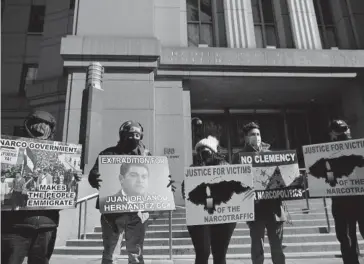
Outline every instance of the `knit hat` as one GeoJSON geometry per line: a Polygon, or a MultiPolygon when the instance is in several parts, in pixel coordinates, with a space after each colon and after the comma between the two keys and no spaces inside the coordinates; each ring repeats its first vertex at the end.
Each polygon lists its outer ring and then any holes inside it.
{"type": "Polygon", "coordinates": [[[198,152],[198,150],[205,147],[209,148],[212,152],[216,153],[218,152],[217,147],[218,149],[219,142],[216,138],[212,136],[208,136],[208,137],[201,140],[197,143],[195,147],[195,151],[198,152]]]}

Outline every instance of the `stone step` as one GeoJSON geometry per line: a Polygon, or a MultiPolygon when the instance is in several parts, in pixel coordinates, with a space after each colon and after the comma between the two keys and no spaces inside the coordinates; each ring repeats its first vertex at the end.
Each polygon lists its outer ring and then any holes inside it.
{"type": "MultiPolygon", "coordinates": [[[[311,226],[292,226],[286,225],[284,229],[284,234],[314,234],[327,233],[327,227],[325,222],[321,225],[311,226]]],[[[169,233],[168,228],[164,230],[153,231],[148,228],[146,232],[146,238],[169,238],[169,233]]],[[[187,230],[186,225],[185,228],[179,229],[173,229],[172,236],[174,238],[178,238],[189,237],[189,234],[187,230]]],[[[250,233],[248,227],[244,228],[237,227],[234,232],[234,235],[240,236],[249,235],[250,233]]],[[[85,238],[92,239],[101,239],[101,232],[96,232],[92,233],[87,233],[85,238]]],[[[331,225],[332,230],[334,230],[334,225],[331,225]]],[[[81,237],[83,238],[83,234],[81,237]]]]}
{"type": "MultiPolygon", "coordinates": [[[[325,226],[327,224],[327,220],[325,219],[306,219],[302,220],[296,220],[292,221],[293,226],[312,226],[321,225],[325,226]]],[[[169,226],[168,221],[166,224],[162,224],[150,223],[148,226],[148,231],[153,231],[168,230],[169,226]]],[[[172,228],[172,230],[187,230],[187,226],[186,223],[181,223],[179,224],[173,223],[172,228]]],[[[237,228],[248,228],[248,225],[244,222],[240,223],[237,223],[237,228]]],[[[101,227],[95,227],[93,232],[101,232],[101,227]]],[[[332,225],[334,224],[334,220],[330,218],[330,224],[332,225]]]]}
{"type": "MultiPolygon", "coordinates": [[[[313,242],[325,242],[336,241],[336,233],[323,234],[319,234],[315,233],[316,234],[306,234],[284,235],[283,243],[313,242]]],[[[76,239],[74,240],[67,240],[66,246],[91,247],[102,247],[102,239],[89,239],[81,240],[76,239]]],[[[169,238],[146,238],[144,244],[146,246],[169,246],[169,238]]],[[[232,236],[230,244],[242,244],[251,243],[250,236],[232,236]]],[[[190,245],[192,242],[190,236],[185,238],[172,238],[173,245],[190,245]]],[[[357,232],[358,237],[361,235],[357,232]]]]}
{"type": "MultiPolygon", "coordinates": [[[[329,242],[310,242],[288,243],[284,243],[285,247],[284,252],[290,253],[311,252],[323,251],[340,251],[340,244],[336,241],[331,241],[329,242]]],[[[64,247],[59,247],[55,249],[55,254],[94,255],[102,255],[103,247],[99,246],[97,247],[73,247],[68,246],[64,247]]],[[[145,246],[143,250],[144,255],[169,255],[169,246],[145,246]]],[[[245,244],[229,244],[228,254],[249,254],[251,245],[249,243],[245,244]]],[[[192,245],[174,245],[172,251],[172,255],[194,255],[194,249],[192,245]]],[[[264,243],[264,248],[266,253],[270,253],[270,247],[268,243],[264,243]]],[[[360,250],[364,250],[364,240],[358,241],[360,250]]],[[[122,255],[126,254],[124,246],[121,250],[122,255]]]]}
{"type": "MultiPolygon", "coordinates": [[[[324,214],[323,215],[319,215],[308,217],[306,215],[300,219],[297,217],[291,216],[292,220],[292,224],[298,226],[303,225],[307,225],[308,222],[310,226],[314,224],[312,223],[318,223],[320,224],[327,221],[324,214]]],[[[162,219],[149,220],[148,225],[149,227],[160,226],[169,226],[169,219],[161,218],[162,219]]],[[[184,218],[173,218],[172,220],[172,224],[173,226],[186,225],[186,219],[184,218]]],[[[101,232],[101,228],[102,227],[98,226],[94,228],[94,232],[101,232]]],[[[329,217],[329,221],[333,221],[333,217],[329,217]]],[[[238,226],[242,224],[246,225],[245,224],[245,222],[243,222],[238,224],[238,226]]]]}

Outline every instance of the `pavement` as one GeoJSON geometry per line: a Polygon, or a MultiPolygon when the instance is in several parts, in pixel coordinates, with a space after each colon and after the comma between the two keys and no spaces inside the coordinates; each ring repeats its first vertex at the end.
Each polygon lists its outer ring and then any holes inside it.
{"type": "MultiPolygon", "coordinates": [[[[83,257],[71,255],[59,256],[61,255],[56,255],[51,258],[50,264],[101,264],[101,258],[99,257],[91,256],[83,257]]],[[[342,260],[339,258],[323,258],[319,259],[315,258],[305,258],[303,259],[290,259],[286,260],[286,264],[308,264],[306,263],[315,264],[343,264],[342,260]]],[[[170,260],[150,259],[146,259],[144,264],[194,264],[194,259],[178,259],[170,260]]],[[[226,264],[252,264],[251,260],[241,259],[228,259],[226,264]]],[[[124,258],[118,258],[113,264],[128,264],[128,261],[124,258]]],[[[264,264],[272,264],[272,261],[270,259],[266,259],[264,264]]],[[[364,260],[362,257],[360,264],[364,264],[364,260]]],[[[209,264],[213,264],[213,260],[209,260],[209,264]]]]}

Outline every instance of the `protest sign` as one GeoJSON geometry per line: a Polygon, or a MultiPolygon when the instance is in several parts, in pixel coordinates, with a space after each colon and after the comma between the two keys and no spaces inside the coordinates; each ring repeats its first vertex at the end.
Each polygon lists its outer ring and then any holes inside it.
{"type": "Polygon", "coordinates": [[[342,141],[320,144],[303,146],[303,151],[306,169],[307,171],[309,193],[310,197],[343,196],[364,195],[364,139],[360,139],[356,140],[342,141]]]}
{"type": "Polygon", "coordinates": [[[275,199],[290,200],[303,198],[303,176],[300,174],[296,151],[276,151],[256,153],[244,153],[240,154],[241,162],[243,164],[252,164],[253,169],[252,170],[254,182],[255,198],[257,200],[275,199]]]}
{"type": "Polygon", "coordinates": [[[203,225],[250,221],[254,221],[254,193],[253,188],[252,169],[251,165],[230,165],[228,166],[216,166],[194,167],[185,168],[185,183],[186,205],[187,225],[203,225]]]}
{"type": "Polygon", "coordinates": [[[99,192],[100,212],[105,214],[112,213],[146,211],[158,211],[175,210],[174,197],[170,187],[167,187],[169,183],[169,169],[167,157],[151,156],[120,156],[114,155],[112,156],[104,155],[99,156],[99,157],[99,165],[100,179],[102,180],[99,192]]]}
{"type": "Polygon", "coordinates": [[[2,207],[2,211],[17,210],[45,210],[75,208],[75,203],[77,196],[77,183],[75,179],[75,175],[81,173],[80,164],[80,159],[82,151],[82,145],[70,144],[54,141],[48,141],[29,138],[22,138],[2,135],[1,142],[1,154],[2,158],[1,169],[1,176],[2,192],[1,197],[2,207]]]}

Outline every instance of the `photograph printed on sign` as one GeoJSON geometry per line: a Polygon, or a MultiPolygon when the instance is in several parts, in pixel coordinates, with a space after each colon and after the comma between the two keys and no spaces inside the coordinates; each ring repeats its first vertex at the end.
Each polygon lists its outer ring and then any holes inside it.
{"type": "Polygon", "coordinates": [[[259,153],[245,153],[241,154],[241,164],[252,164],[253,168],[252,170],[254,183],[254,188],[256,195],[255,200],[274,199],[280,199],[284,200],[303,199],[303,175],[300,174],[296,151],[289,150],[287,151],[275,151],[259,153]]]}
{"type": "Polygon", "coordinates": [[[122,156],[112,155],[114,156],[101,155],[99,158],[99,165],[100,179],[102,180],[99,192],[100,212],[105,214],[112,213],[146,211],[158,211],[175,210],[174,197],[170,187],[167,187],[169,183],[169,167],[167,157],[151,156],[122,156]]]}
{"type": "Polygon", "coordinates": [[[75,176],[81,173],[80,165],[81,161],[82,145],[68,144],[60,142],[8,136],[2,136],[1,141],[1,202],[3,211],[18,210],[45,210],[75,208],[78,189],[78,185],[75,176]]]}
{"type": "Polygon", "coordinates": [[[193,167],[185,168],[186,217],[187,225],[202,225],[250,221],[254,220],[254,200],[253,181],[251,173],[252,169],[251,165],[230,165],[226,166],[215,166],[193,167]]]}
{"type": "Polygon", "coordinates": [[[357,140],[340,141],[328,143],[303,146],[303,151],[308,180],[309,197],[343,196],[360,195],[364,195],[364,139],[359,139],[357,140]]]}

